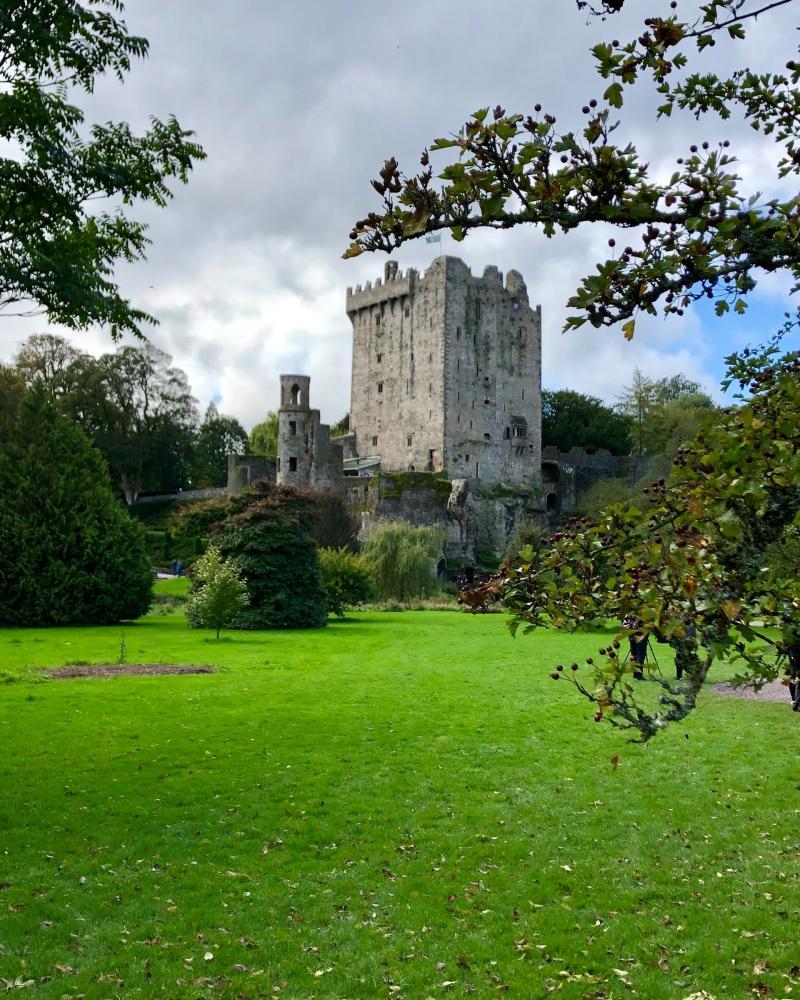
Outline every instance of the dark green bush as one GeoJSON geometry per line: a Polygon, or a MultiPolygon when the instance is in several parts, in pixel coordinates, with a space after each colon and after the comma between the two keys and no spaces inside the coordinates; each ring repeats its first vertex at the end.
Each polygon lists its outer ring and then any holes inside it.
{"type": "Polygon", "coordinates": [[[33,626],[80,624],[107,624],[146,614],[151,600],[152,578],[141,526],[135,523],[113,495],[107,467],[99,452],[93,448],[87,436],[34,389],[25,397],[0,449],[0,625],[33,626]]]}
{"type": "Polygon", "coordinates": [[[369,601],[374,597],[375,591],[370,574],[361,557],[345,549],[324,548],[319,551],[319,557],[324,587],[326,592],[328,613],[344,618],[346,608],[354,608],[369,601]]]}
{"type": "Polygon", "coordinates": [[[246,583],[251,604],[236,617],[236,626],[248,628],[279,627],[320,627],[327,623],[326,602],[316,545],[312,535],[315,513],[314,499],[309,493],[287,486],[260,481],[227,504],[228,516],[212,539],[223,558],[234,557],[246,583]]]}

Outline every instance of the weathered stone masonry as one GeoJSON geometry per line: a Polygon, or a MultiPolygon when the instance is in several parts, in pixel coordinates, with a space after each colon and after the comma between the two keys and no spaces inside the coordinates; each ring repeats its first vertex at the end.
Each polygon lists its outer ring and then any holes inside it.
{"type": "Polygon", "coordinates": [[[540,478],[541,344],[541,310],[530,308],[525,282],[517,272],[510,271],[504,287],[499,271],[490,265],[479,279],[457,258],[439,257],[421,279],[413,268],[403,276],[394,262],[387,263],[384,280],[347,290],[347,311],[353,326],[353,356],[350,423],[358,455],[379,455],[382,470],[433,471],[490,485],[500,483],[538,486],[540,478]]]}
{"type": "Polygon", "coordinates": [[[518,523],[570,509],[583,480],[614,473],[604,457],[548,454],[543,466],[541,443],[541,310],[530,306],[525,282],[519,272],[509,271],[504,282],[496,266],[488,266],[477,278],[459,258],[439,257],[421,277],[413,268],[402,274],[394,261],[386,264],[383,279],[347,290],[346,307],[353,329],[350,433],[334,439],[310,402],[310,378],[302,375],[282,375],[277,464],[263,471],[263,459],[232,458],[228,489],[236,492],[261,472],[280,482],[338,493],[361,517],[364,530],[377,521],[401,518],[416,524],[442,524],[446,534],[446,555],[471,560],[483,553],[501,554],[518,523]]]}

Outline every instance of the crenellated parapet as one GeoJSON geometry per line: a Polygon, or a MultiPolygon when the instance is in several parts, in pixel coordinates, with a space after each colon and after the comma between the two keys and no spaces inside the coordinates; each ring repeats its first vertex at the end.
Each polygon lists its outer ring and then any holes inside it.
{"type": "Polygon", "coordinates": [[[378,278],[374,282],[368,281],[363,286],[348,287],[346,295],[346,311],[351,317],[360,310],[401,298],[414,294],[418,278],[418,273],[416,269],[411,268],[405,273],[399,270],[396,262],[390,261],[385,263],[384,278],[378,278]]]}

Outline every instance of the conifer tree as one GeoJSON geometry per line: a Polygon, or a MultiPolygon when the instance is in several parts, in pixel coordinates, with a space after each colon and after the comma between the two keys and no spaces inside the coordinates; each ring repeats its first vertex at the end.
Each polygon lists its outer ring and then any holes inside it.
{"type": "Polygon", "coordinates": [[[106,465],[83,432],[61,413],[42,391],[29,391],[0,443],[0,625],[33,626],[112,623],[141,616],[149,609],[153,577],[145,549],[143,532],[113,495],[106,465]]]}

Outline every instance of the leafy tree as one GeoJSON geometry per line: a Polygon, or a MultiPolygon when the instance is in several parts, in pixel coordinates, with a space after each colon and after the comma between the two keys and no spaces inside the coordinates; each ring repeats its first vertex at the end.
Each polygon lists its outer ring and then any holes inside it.
{"type": "Polygon", "coordinates": [[[616,455],[628,455],[631,449],[630,419],[602,403],[600,399],[571,390],[544,390],[542,392],[542,446],[556,446],[559,450],[568,451],[575,446],[591,450],[605,449],[616,455]]]}
{"type": "MultiPolygon", "coordinates": [[[[443,168],[436,186],[428,149],[421,154],[422,172],[404,177],[394,157],[386,161],[373,185],[383,200],[381,209],[356,222],[345,258],[370,250],[390,251],[429,232],[446,229],[459,241],[475,228],[505,229],[522,223],[541,227],[546,236],[599,222],[639,233],[639,245],[616,250],[616,240],[609,241],[611,254],[568,300],[575,313],[567,321],[567,330],[589,323],[597,327],[623,322],[625,337],[632,338],[638,313],[680,315],[695,300],[712,298],[718,314],[743,311],[760,272],[798,271],[796,202],[741,193],[727,139],[714,148],[706,141],[691,145],[668,181],[658,182],[631,142],[617,141],[615,111],[623,106],[626,88],[650,74],[660,94],[659,117],[686,110],[697,119],[712,112],[726,120],[735,112],[778,147],[777,179],[800,173],[798,122],[800,63],[789,59],[785,72],[756,74],[744,67],[723,79],[713,72],[685,73],[692,43],[700,53],[725,38],[743,39],[748,20],[791,1],[778,0],[761,9],[745,0],[710,0],[695,7],[695,19],[682,20],[678,12],[646,18],[643,33],[630,42],[598,43],[592,51],[600,76],[609,82],[601,103],[592,97],[582,108],[583,128],[557,132],[556,118],[536,103],[532,114],[508,113],[501,107],[479,109],[453,137],[435,140],[431,151],[453,150],[458,158],[443,168]]],[[[628,0],[604,0],[596,5],[576,0],[593,15],[610,16],[622,10],[628,0]]]]}
{"type": "Polygon", "coordinates": [[[0,364],[0,446],[25,394],[25,384],[23,379],[14,368],[0,364]]]}
{"type": "Polygon", "coordinates": [[[350,414],[348,411],[338,422],[331,426],[330,432],[332,437],[344,435],[350,431],[350,414]]]}
{"type": "Polygon", "coordinates": [[[319,556],[323,582],[326,595],[328,613],[341,618],[345,616],[345,609],[354,608],[369,601],[375,595],[371,576],[361,556],[355,554],[344,548],[320,548],[319,556]]]}
{"type": "MultiPolygon", "coordinates": [[[[735,46],[751,20],[790,1],[709,0],[647,17],[641,34],[629,42],[601,42],[591,50],[606,86],[602,100],[590,99],[582,106],[583,127],[556,131],[556,118],[536,104],[530,114],[507,113],[502,107],[479,109],[454,137],[437,140],[431,149],[456,152],[435,183],[428,149],[423,152],[418,176],[402,176],[395,158],[387,160],[373,185],[383,200],[380,212],[371,212],[353,226],[347,258],[371,249],[390,252],[408,240],[446,227],[457,241],[478,227],[540,226],[547,237],[599,222],[619,228],[627,240],[620,250],[612,237],[608,255],[570,297],[567,329],[621,325],[626,339],[633,338],[638,314],[682,315],[694,301],[711,299],[719,316],[746,311],[748,297],[763,274],[784,272],[797,288],[800,271],[797,200],[742,191],[728,139],[713,147],[705,138],[680,151],[670,179],[656,178],[631,141],[619,138],[615,110],[623,107],[627,89],[649,75],[659,91],[657,115],[739,116],[766,139],[763,162],[778,162],[772,177],[759,165],[759,179],[777,191],[800,173],[800,62],[789,59],[784,70],[757,74],[744,67],[722,77],[707,66],[689,70],[691,48],[700,55],[723,40],[735,46]]],[[[503,598],[526,631],[549,623],[570,630],[600,619],[634,617],[672,646],[683,677],[678,683],[657,677],[662,690],[656,709],[639,704],[616,641],[574,670],[555,669],[555,679],[568,675],[597,708],[596,716],[646,739],[690,711],[714,659],[734,656],[755,683],[775,675],[771,633],[758,631],[757,620],[782,629],[800,606],[799,579],[764,572],[771,544],[800,530],[800,355],[790,350],[780,356],[779,341],[799,324],[797,308],[771,343],[729,358],[729,377],[749,393],[737,410],[725,412],[679,453],[671,483],[655,482],[645,509],[630,505],[612,507],[595,522],[576,522],[557,535],[541,564],[509,567],[475,595],[475,606],[503,598]]],[[[576,0],[590,15],[612,17],[628,0],[576,0]]]]}
{"type": "Polygon", "coordinates": [[[631,383],[624,387],[618,399],[618,409],[629,418],[631,424],[634,447],[637,454],[641,454],[646,451],[645,438],[645,425],[647,418],[656,402],[654,382],[648,378],[636,367],[633,373],[631,383]]]}
{"type": "Polygon", "coordinates": [[[149,609],[152,579],[142,531],[113,496],[105,464],[84,433],[62,414],[42,390],[33,390],[24,399],[0,449],[0,568],[0,624],[28,626],[83,624],[106,624],[141,616],[149,609]]]}
{"type": "Polygon", "coordinates": [[[196,439],[194,459],[194,478],[197,486],[219,486],[227,483],[228,458],[229,454],[243,454],[248,448],[248,435],[239,422],[233,417],[220,415],[213,401],[208,407],[196,439]]]}
{"type": "Polygon", "coordinates": [[[142,346],[126,346],[99,358],[99,364],[106,392],[105,404],[93,438],[108,460],[113,477],[117,480],[128,503],[134,502],[139,492],[146,490],[162,491],[181,488],[188,483],[197,417],[196,403],[184,371],[172,366],[170,356],[148,343],[142,346]]]}
{"type": "Polygon", "coordinates": [[[81,358],[89,356],[74,348],[64,337],[51,334],[33,334],[23,343],[14,360],[15,367],[27,385],[41,384],[52,397],[57,398],[69,393],[75,375],[71,371],[73,365],[81,358]]]}
{"type": "Polygon", "coordinates": [[[193,454],[197,406],[184,371],[171,366],[171,357],[149,343],[124,347],[98,358],[74,349],[64,338],[51,335],[35,335],[24,343],[14,362],[29,385],[39,385],[58,402],[61,409],[86,431],[106,458],[114,481],[131,504],[142,490],[166,491],[189,486],[189,469],[193,454]]]}
{"type": "Polygon", "coordinates": [[[187,603],[186,615],[190,627],[215,628],[218,641],[221,628],[233,624],[238,614],[249,604],[246,585],[234,560],[223,560],[215,546],[210,546],[204,555],[195,563],[192,574],[192,586],[187,603]]]}
{"type": "Polygon", "coordinates": [[[509,566],[471,599],[476,608],[501,598],[513,612],[512,627],[528,630],[547,625],[573,631],[599,621],[637,619],[641,629],[670,644],[682,677],[676,682],[661,676],[653,677],[662,690],[655,710],[640,703],[630,682],[631,666],[616,652],[626,630],[593,657],[567,671],[559,664],[552,677],[568,677],[597,708],[595,719],[637,731],[637,739],[648,740],[669,722],[681,720],[694,708],[699,691],[715,659],[730,659],[741,664],[741,676],[759,684],[776,676],[774,633],[797,623],[800,605],[797,572],[770,572],[776,541],[787,547],[800,541],[800,444],[797,430],[800,419],[800,352],[775,359],[768,350],[757,357],[731,361],[732,371],[749,394],[743,406],[728,412],[679,452],[670,482],[657,481],[648,488],[648,505],[613,504],[596,521],[578,520],[563,529],[537,565],[509,566]]]}
{"type": "Polygon", "coordinates": [[[641,494],[628,480],[620,477],[609,477],[600,479],[579,495],[576,500],[576,509],[579,513],[594,516],[608,508],[611,504],[620,503],[630,500],[641,494]]]}
{"type": "Polygon", "coordinates": [[[642,442],[646,453],[659,454],[674,457],[681,445],[695,438],[705,427],[716,419],[719,412],[705,393],[695,393],[655,406],[646,417],[642,430],[642,442]]]}
{"type": "Polygon", "coordinates": [[[183,537],[202,537],[207,536],[220,526],[227,516],[229,509],[229,502],[227,498],[221,497],[215,497],[207,500],[194,502],[180,506],[169,518],[168,524],[175,535],[183,537]]]}
{"type": "Polygon", "coordinates": [[[649,379],[635,367],[631,383],[624,387],[618,399],[618,409],[631,420],[636,453],[675,453],[678,446],[696,436],[704,422],[711,417],[715,409],[711,398],[701,391],[699,383],[689,380],[681,373],[656,380],[649,379]]]}
{"type": "Polygon", "coordinates": [[[509,539],[503,554],[502,561],[503,563],[519,559],[521,553],[530,549],[532,554],[537,552],[542,543],[542,529],[540,521],[530,520],[523,520],[516,525],[509,539]]]}
{"type": "Polygon", "coordinates": [[[436,566],[442,554],[444,539],[444,532],[436,526],[423,526],[415,527],[405,522],[386,522],[376,526],[365,541],[362,552],[364,563],[371,575],[378,591],[382,597],[406,601],[412,598],[430,595],[439,589],[436,566]]]}
{"type": "Polygon", "coordinates": [[[326,602],[316,545],[312,535],[314,520],[314,499],[309,493],[288,486],[259,481],[228,503],[228,515],[214,537],[214,543],[223,558],[235,558],[246,584],[250,598],[250,606],[236,617],[236,625],[248,628],[283,627],[297,628],[324,626],[327,622],[326,602]]]}
{"type": "Polygon", "coordinates": [[[145,224],[129,218],[122,207],[139,201],[165,205],[171,196],[169,180],[186,181],[194,163],[205,155],[175,119],[152,119],[150,129],[137,137],[126,123],[86,124],[82,110],[67,98],[76,89],[91,93],[96,78],[110,72],[122,81],[133,59],[147,55],[147,39],[130,35],[119,15],[124,6],[117,0],[28,0],[22,3],[5,3],[0,11],[0,136],[10,151],[0,162],[0,306],[8,316],[10,309],[45,313],[51,321],[78,330],[97,324],[108,326],[114,338],[156,321],[124,298],[112,278],[116,262],[143,259],[148,242],[145,224]],[[95,210],[95,204],[111,202],[108,210],[95,210]]]}
{"type": "Polygon", "coordinates": [[[277,460],[278,431],[279,427],[277,411],[269,411],[264,421],[254,426],[251,431],[249,441],[250,452],[254,455],[260,455],[273,460],[277,460]]]}

